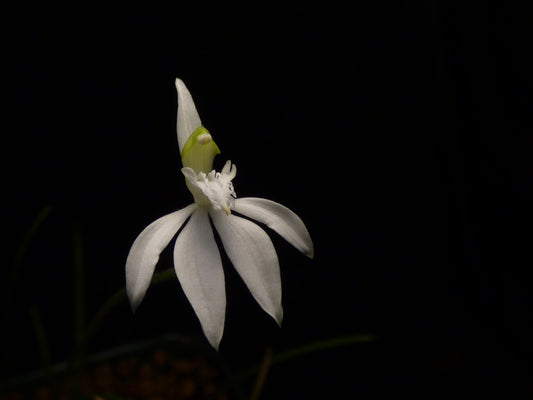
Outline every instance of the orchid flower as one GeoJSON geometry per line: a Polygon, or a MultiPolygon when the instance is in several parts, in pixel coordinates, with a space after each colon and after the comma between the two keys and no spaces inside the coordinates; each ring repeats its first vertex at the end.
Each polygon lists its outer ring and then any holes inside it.
{"type": "Polygon", "coordinates": [[[266,199],[250,197],[237,198],[232,182],[236,175],[236,167],[228,160],[220,172],[212,170],[213,158],[220,152],[209,133],[202,125],[190,92],[180,79],[176,79],[178,99],[177,130],[178,142],[183,164],[182,171],[186,184],[193,196],[195,203],[158,219],[146,227],[134,241],[126,261],[126,280],[127,294],[133,310],[137,309],[149,286],[160,254],[180,229],[174,248],[174,266],[177,277],[200,322],[204,333],[210,344],[217,350],[223,334],[226,302],[224,274],[220,255],[209,220],[211,220],[230,260],[260,306],[281,325],[283,313],[281,302],[281,281],[277,254],[269,237],[263,229],[248,219],[235,215],[233,212],[264,224],[276,232],[306,256],[313,258],[313,245],[309,234],[304,224],[296,214],[282,205],[266,199]]]}

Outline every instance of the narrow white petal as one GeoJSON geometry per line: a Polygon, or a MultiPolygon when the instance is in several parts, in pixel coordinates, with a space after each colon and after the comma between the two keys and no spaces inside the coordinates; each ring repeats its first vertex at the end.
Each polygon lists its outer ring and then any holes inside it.
{"type": "Polygon", "coordinates": [[[185,221],[197,206],[194,203],[180,210],[164,216],[153,222],[145,228],[135,240],[129,252],[126,263],[126,287],[129,300],[133,310],[135,311],[142,300],[151,281],[155,267],[158,261],[160,254],[185,221]]]}
{"type": "Polygon", "coordinates": [[[278,203],[265,199],[248,197],[250,198],[240,198],[235,200],[235,211],[245,216],[265,224],[276,232],[305,255],[312,259],[314,253],[313,244],[310,236],[303,222],[296,214],[286,207],[278,203]]]}
{"type": "Polygon", "coordinates": [[[258,226],[252,222],[240,217],[230,214],[228,215],[221,211],[211,210],[210,213],[216,229],[219,234],[224,247],[235,268],[261,307],[281,325],[283,313],[281,303],[281,283],[278,259],[273,245],[267,234],[258,226]]]}
{"type": "Polygon", "coordinates": [[[175,82],[178,98],[177,127],[177,132],[180,155],[182,154],[183,148],[189,137],[195,130],[201,126],[200,118],[191,95],[189,91],[183,82],[178,77],[175,82]]]}
{"type": "Polygon", "coordinates": [[[174,252],[174,261],[176,273],[182,287],[200,322],[205,335],[212,346],[217,350],[223,333],[224,327],[226,302],[224,277],[220,255],[209,221],[207,210],[203,207],[199,207],[192,215],[190,220],[176,240],[174,252]]]}

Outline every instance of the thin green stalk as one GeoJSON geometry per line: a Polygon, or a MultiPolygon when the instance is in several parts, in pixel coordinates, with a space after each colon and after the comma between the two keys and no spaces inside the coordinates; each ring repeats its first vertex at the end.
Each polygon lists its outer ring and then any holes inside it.
{"type": "Polygon", "coordinates": [[[272,357],[271,365],[275,365],[300,356],[311,353],[354,344],[367,343],[377,340],[375,336],[370,334],[359,334],[357,335],[353,335],[340,337],[313,342],[309,344],[284,351],[272,357]]]}
{"type": "MultiPolygon", "coordinates": [[[[270,363],[270,367],[294,358],[316,352],[354,344],[367,343],[377,340],[375,336],[370,334],[358,334],[356,335],[352,335],[339,337],[313,342],[308,344],[283,351],[272,356],[270,363]]],[[[233,377],[232,381],[236,383],[249,378],[254,375],[260,370],[261,366],[257,365],[237,374],[233,377]]]]}
{"type": "Polygon", "coordinates": [[[7,305],[11,303],[14,293],[22,261],[28,249],[30,243],[41,225],[50,213],[52,209],[51,205],[46,205],[41,209],[26,231],[18,247],[13,260],[9,277],[9,283],[7,289],[7,305]]]}
{"type": "Polygon", "coordinates": [[[52,374],[52,363],[50,349],[49,344],[44,326],[41,315],[39,311],[36,306],[32,306],[29,310],[30,319],[31,319],[34,331],[37,341],[42,364],[44,370],[46,375],[47,379],[50,379],[52,374]]]}
{"type": "MultiPolygon", "coordinates": [[[[40,211],[34,219],[26,231],[15,253],[11,267],[8,273],[8,282],[4,306],[4,313],[0,319],[0,324],[5,334],[10,329],[16,329],[16,327],[12,326],[12,320],[11,316],[14,311],[13,308],[13,299],[15,292],[23,259],[27,252],[31,242],[39,228],[53,209],[50,205],[45,205],[40,211]]],[[[7,348],[5,351],[0,351],[0,363],[2,366],[6,366],[11,353],[7,348]]],[[[1,367],[0,370],[4,371],[1,367]]]]}
{"type": "MultiPolygon", "coordinates": [[[[85,336],[85,340],[89,339],[94,335],[105,319],[117,306],[127,299],[126,289],[122,288],[116,292],[102,305],[88,324],[85,336]]],[[[154,274],[152,281],[152,285],[161,283],[175,278],[175,274],[174,269],[171,268],[154,274]]]]}
{"type": "Polygon", "coordinates": [[[268,347],[265,352],[265,354],[261,363],[257,377],[249,400],[259,400],[260,395],[266,381],[269,369],[271,365],[272,355],[272,348],[268,347]]]}

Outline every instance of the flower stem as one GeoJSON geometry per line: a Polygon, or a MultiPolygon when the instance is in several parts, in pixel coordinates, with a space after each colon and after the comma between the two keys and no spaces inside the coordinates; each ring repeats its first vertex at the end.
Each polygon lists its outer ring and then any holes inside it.
{"type": "Polygon", "coordinates": [[[366,343],[377,340],[375,336],[370,334],[357,334],[359,335],[354,335],[339,337],[313,342],[312,343],[284,351],[273,356],[271,364],[274,365],[296,357],[310,353],[329,349],[353,344],[366,343]]]}
{"type": "Polygon", "coordinates": [[[11,355],[11,349],[6,347],[10,346],[10,342],[6,340],[9,336],[11,330],[16,330],[17,327],[13,325],[12,320],[14,297],[16,292],[19,275],[23,260],[27,252],[31,242],[39,228],[46,219],[52,210],[51,205],[45,205],[39,212],[25,232],[14,256],[10,269],[7,274],[7,287],[5,293],[6,298],[2,296],[4,311],[3,315],[0,315],[0,326],[2,326],[0,333],[0,338],[5,348],[0,353],[0,372],[3,373],[5,368],[9,365],[8,361],[11,355]]]}
{"type": "MultiPolygon", "coordinates": [[[[105,319],[120,303],[127,299],[126,289],[122,288],[116,292],[102,305],[88,324],[85,334],[85,341],[89,340],[94,335],[105,319]]],[[[156,284],[170,280],[176,277],[174,269],[171,268],[154,274],[152,280],[152,284],[156,284]]]]}
{"type": "MultiPolygon", "coordinates": [[[[369,334],[359,334],[355,335],[343,336],[313,342],[308,344],[283,351],[272,356],[270,363],[270,367],[297,357],[316,352],[353,344],[368,343],[376,340],[376,336],[369,334]]],[[[258,373],[261,368],[261,365],[257,365],[247,369],[235,375],[232,380],[234,384],[246,379],[258,373]]]]}
{"type": "Polygon", "coordinates": [[[258,400],[261,392],[266,380],[269,369],[271,364],[272,356],[272,349],[273,348],[269,347],[265,350],[265,354],[261,363],[255,384],[254,385],[250,400],[258,400]]]}
{"type": "Polygon", "coordinates": [[[52,209],[51,205],[47,205],[42,208],[26,231],[18,247],[13,260],[9,277],[9,283],[7,287],[7,304],[10,305],[15,289],[16,283],[18,279],[19,270],[30,243],[41,225],[50,213],[52,209]]]}
{"type": "Polygon", "coordinates": [[[40,355],[42,363],[47,379],[51,379],[52,369],[52,364],[49,344],[44,326],[40,312],[36,306],[31,306],[29,310],[30,319],[31,319],[34,331],[37,341],[40,355]]]}

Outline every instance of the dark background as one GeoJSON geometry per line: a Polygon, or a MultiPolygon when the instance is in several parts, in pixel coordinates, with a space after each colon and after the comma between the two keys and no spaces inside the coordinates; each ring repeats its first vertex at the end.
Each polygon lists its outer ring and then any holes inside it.
{"type": "MultiPolygon", "coordinates": [[[[266,345],[278,351],[319,339],[358,333],[374,333],[378,341],[303,357],[272,369],[263,398],[377,397],[384,394],[479,397],[498,389],[518,394],[526,394],[531,341],[529,281],[524,278],[531,264],[531,192],[531,47],[524,10],[458,5],[440,1],[360,2],[346,6],[182,6],[157,16],[144,10],[32,9],[4,13],[2,54],[4,113],[2,120],[3,180],[3,293],[15,251],[29,225],[44,205],[53,209],[31,243],[16,283],[12,317],[1,323],[8,361],[4,377],[39,368],[37,345],[26,310],[35,304],[41,312],[57,362],[68,355],[73,343],[72,223],[80,223],[83,239],[88,317],[124,283],[124,264],[131,242],[148,223],[193,201],[183,182],[175,130],[176,100],[174,77],[182,78],[193,95],[204,125],[209,129],[222,152],[214,162],[218,170],[228,158],[239,167],[234,184],[238,195],[269,198],[288,206],[303,218],[315,243],[315,258],[311,262],[272,233],[282,268],[285,318],[282,330],[258,308],[226,258],[225,262],[228,298],[227,321],[219,356],[234,370],[258,362],[266,345]]],[[[117,309],[90,345],[92,351],[168,332],[201,336],[199,325],[176,280],[151,289],[134,318],[125,303],[117,309]]],[[[171,250],[162,254],[160,268],[171,267],[171,250]]]]}

